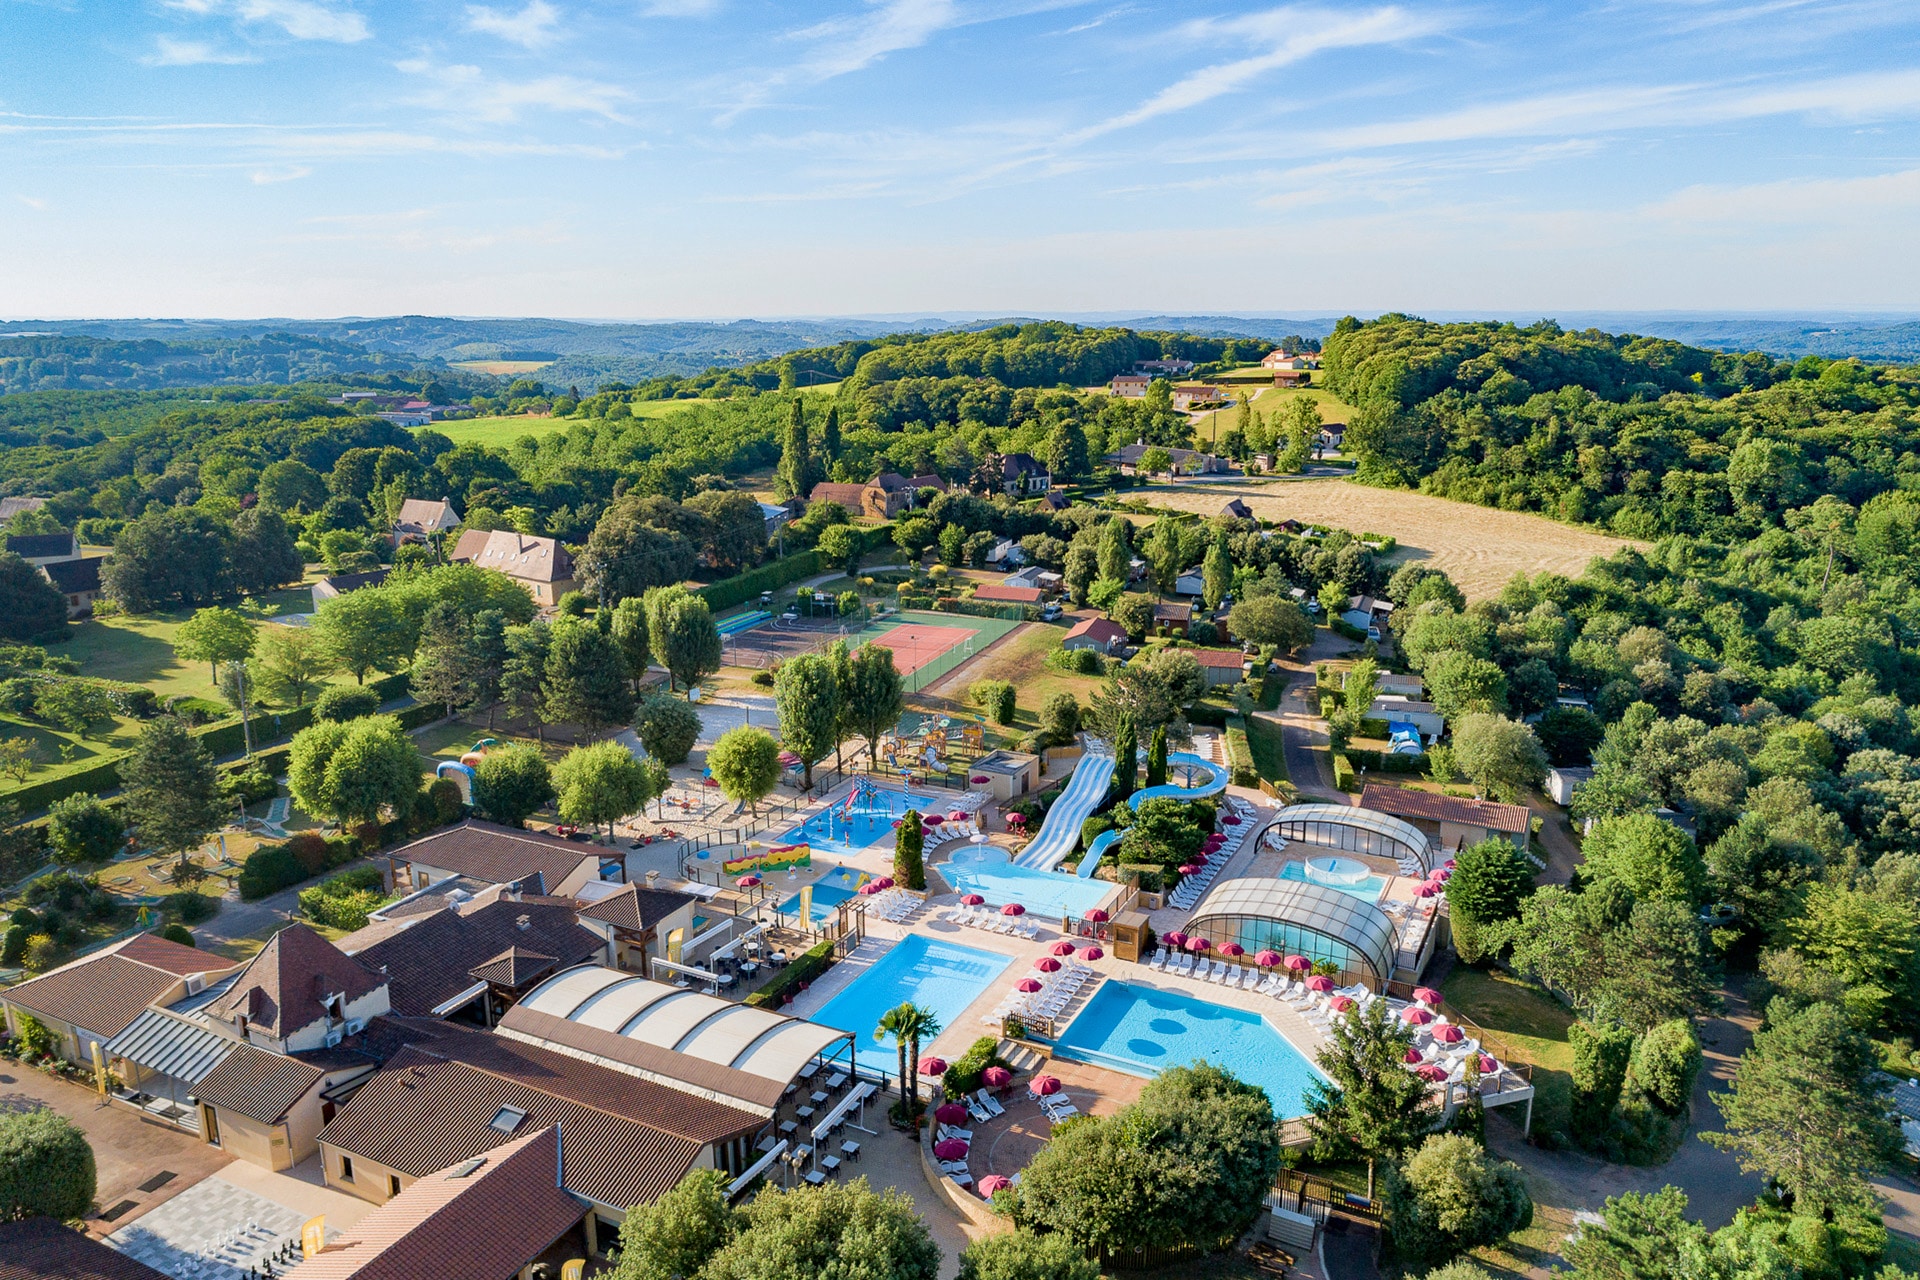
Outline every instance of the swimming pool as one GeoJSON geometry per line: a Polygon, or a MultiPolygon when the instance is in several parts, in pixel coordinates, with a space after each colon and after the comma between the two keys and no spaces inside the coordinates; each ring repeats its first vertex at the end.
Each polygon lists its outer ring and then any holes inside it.
{"type": "Polygon", "coordinates": [[[854,1033],[857,1063],[867,1070],[898,1077],[898,1052],[892,1037],[879,1042],[873,1035],[882,1014],[909,1001],[935,1013],[943,1027],[952,1026],[969,1005],[1013,963],[1010,956],[908,934],[808,1020],[854,1033]]]}
{"type": "MultiPolygon", "coordinates": [[[[827,883],[817,883],[813,888],[809,918],[812,922],[817,923],[833,918],[837,914],[838,905],[856,896],[856,891],[837,887],[827,883]]],[[[783,915],[796,915],[799,909],[800,895],[796,893],[779,904],[776,910],[783,915]]]]}
{"type": "Polygon", "coordinates": [[[1111,883],[1011,864],[1007,851],[991,845],[956,847],[949,861],[935,868],[959,893],[978,893],[992,906],[1002,906],[1016,901],[1030,912],[1043,916],[1078,918],[1104,900],[1113,889],[1111,883]]]}
{"type": "Polygon", "coordinates": [[[808,843],[813,850],[852,854],[893,835],[895,821],[910,809],[926,814],[946,811],[951,805],[935,796],[877,787],[849,814],[844,799],[815,811],[797,825],[776,838],[775,844],[808,843]]]}
{"type": "Polygon", "coordinates": [[[1311,883],[1375,903],[1388,879],[1373,872],[1368,865],[1353,859],[1343,859],[1322,856],[1310,859],[1308,863],[1290,861],[1284,864],[1278,874],[1279,879],[1311,883]],[[1309,874],[1309,863],[1322,874],[1309,874]]]}
{"type": "Polygon", "coordinates": [[[1056,1043],[1055,1056],[1084,1061],[1136,1075],[1155,1076],[1163,1069],[1202,1060],[1226,1068],[1242,1080],[1259,1086],[1268,1094],[1278,1118],[1289,1119],[1306,1114],[1306,1093],[1322,1076],[1305,1056],[1258,1014],[1136,984],[1112,980],[1105,982],[1056,1043]]]}

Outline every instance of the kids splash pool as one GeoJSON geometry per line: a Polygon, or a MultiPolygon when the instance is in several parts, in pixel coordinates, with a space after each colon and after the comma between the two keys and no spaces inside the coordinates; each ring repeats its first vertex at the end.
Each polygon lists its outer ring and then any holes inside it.
{"type": "Polygon", "coordinates": [[[1306,1114],[1306,1093],[1321,1077],[1315,1066],[1259,1014],[1135,984],[1110,979],[1102,985],[1054,1046],[1057,1057],[1083,1061],[1131,1074],[1152,1077],[1165,1068],[1203,1061],[1226,1068],[1241,1079],[1261,1087],[1268,1095],[1277,1118],[1290,1119],[1306,1114]]]}
{"type": "Polygon", "coordinates": [[[1070,917],[1078,919],[1105,899],[1114,887],[1109,883],[1013,864],[1007,851],[991,845],[957,847],[948,861],[936,869],[959,894],[977,893],[995,907],[1017,902],[1030,912],[1045,917],[1070,917]]]}
{"type": "Polygon", "coordinates": [[[1386,878],[1374,872],[1370,866],[1357,860],[1323,856],[1301,861],[1289,861],[1282,866],[1277,878],[1315,884],[1375,903],[1387,882],[1386,878]]]}
{"type": "Polygon", "coordinates": [[[892,1037],[877,1041],[873,1034],[883,1014],[907,1001],[932,1011],[944,1026],[952,1026],[960,1016],[1013,962],[1010,956],[908,934],[811,1016],[809,1020],[855,1034],[857,1064],[868,1071],[898,1077],[898,1052],[892,1037]]]}
{"type": "Polygon", "coordinates": [[[920,813],[943,812],[949,805],[939,797],[878,787],[862,779],[845,798],[816,810],[775,840],[776,844],[808,843],[815,851],[851,854],[892,836],[895,822],[910,809],[920,813]]]}
{"type": "MultiPolygon", "coordinates": [[[[809,916],[810,921],[817,924],[833,917],[839,904],[856,896],[860,886],[874,877],[850,867],[836,867],[813,883],[809,916]]],[[[802,894],[794,893],[774,908],[783,915],[794,916],[799,912],[802,894]]]]}

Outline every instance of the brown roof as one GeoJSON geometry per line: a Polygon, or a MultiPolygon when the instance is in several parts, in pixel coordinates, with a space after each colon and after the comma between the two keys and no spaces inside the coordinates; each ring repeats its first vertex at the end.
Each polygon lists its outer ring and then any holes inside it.
{"type": "Polygon", "coordinates": [[[223,972],[236,966],[231,961],[167,939],[156,933],[139,933],[111,950],[111,953],[181,976],[197,973],[223,972]]]}
{"type": "Polygon", "coordinates": [[[168,1280],[163,1273],[49,1217],[40,1216],[12,1222],[0,1222],[0,1280],[168,1280]]]}
{"type": "Polygon", "coordinates": [[[780,1101],[786,1082],[720,1064],[519,1004],[508,1010],[497,1024],[506,1035],[534,1040],[573,1055],[590,1055],[596,1059],[618,1063],[649,1076],[771,1109],[780,1101]]]}
{"type": "Polygon", "coordinates": [[[503,1140],[558,1123],[567,1141],[566,1183],[569,1190],[619,1209],[654,1201],[690,1169],[706,1144],[753,1132],[765,1123],[763,1118],[585,1062],[484,1032],[452,1033],[429,1048],[408,1047],[366,1082],[320,1132],[323,1142],[414,1177],[426,1177],[457,1162],[482,1155],[503,1140]],[[527,1117],[515,1124],[501,1109],[513,1108],[527,1117]]]}
{"type": "Polygon", "coordinates": [[[1114,639],[1123,640],[1127,637],[1126,629],[1106,618],[1093,617],[1085,619],[1077,624],[1068,632],[1067,639],[1086,637],[1104,643],[1109,643],[1114,639]]]}
{"type": "Polygon", "coordinates": [[[1155,619],[1185,621],[1192,618],[1192,606],[1189,602],[1179,601],[1156,601],[1154,608],[1155,619]]]}
{"type": "Polygon", "coordinates": [[[1238,650],[1216,649],[1189,649],[1180,651],[1190,654],[1202,667],[1230,669],[1242,669],[1246,662],[1245,654],[1238,650]]]}
{"type": "Polygon", "coordinates": [[[854,483],[824,482],[814,486],[809,496],[809,502],[834,502],[855,513],[861,512],[867,485],[854,483]]]}
{"type": "Polygon", "coordinates": [[[403,501],[396,518],[396,528],[412,531],[434,532],[449,528],[460,521],[457,514],[447,499],[431,500],[410,498],[403,501]]]}
{"type": "Polygon", "coordinates": [[[677,910],[697,900],[693,895],[676,891],[653,889],[630,883],[613,894],[578,909],[579,916],[605,922],[623,930],[638,933],[650,928],[677,910]]]}
{"type": "Polygon", "coordinates": [[[584,1208],[559,1185],[572,1147],[558,1127],[546,1127],[418,1181],[341,1233],[341,1237],[288,1274],[301,1280],[418,1280],[422,1277],[460,1277],[464,1280],[502,1280],[528,1265],[584,1217],[584,1208]]]}
{"type": "Polygon", "coordinates": [[[1360,806],[1403,818],[1451,822],[1515,834],[1529,831],[1529,810],[1524,806],[1449,796],[1436,793],[1370,783],[1364,788],[1360,806]]]}
{"type": "Polygon", "coordinates": [[[178,984],[185,972],[222,972],[231,967],[230,962],[160,939],[139,935],[121,948],[92,956],[0,992],[0,999],[32,1012],[107,1037],[119,1034],[164,993],[178,984]],[[194,968],[175,970],[148,961],[150,957],[174,966],[185,963],[175,952],[195,959],[194,968]],[[131,947],[137,959],[126,954],[131,947]]]}
{"type": "Polygon", "coordinates": [[[342,993],[348,1004],[383,985],[387,980],[303,924],[293,924],[273,935],[222,996],[208,1005],[208,1012],[231,1021],[241,1015],[271,1036],[285,1037],[327,1016],[321,1000],[342,993]]]}
{"type": "Polygon", "coordinates": [[[973,599],[979,600],[1034,604],[1041,602],[1044,598],[1044,593],[1040,588],[999,585],[987,585],[976,588],[973,599]]]}
{"type": "Polygon", "coordinates": [[[569,904],[517,901],[508,898],[464,911],[445,909],[354,953],[356,960],[374,970],[384,969],[390,977],[391,1011],[401,1016],[430,1016],[446,1002],[484,979],[515,987],[519,984],[477,974],[475,969],[500,958],[508,948],[521,948],[567,967],[599,956],[605,944],[599,935],[579,925],[569,904]]]}
{"type": "Polygon", "coordinates": [[[493,569],[520,580],[536,582],[559,582],[574,578],[574,567],[570,554],[554,538],[525,535],[509,530],[480,531],[468,529],[457,542],[452,559],[468,561],[479,567],[493,569]]]}
{"type": "Polygon", "coordinates": [[[268,1126],[279,1121],[326,1073],[311,1064],[248,1045],[239,1045],[194,1088],[200,1101],[231,1111],[268,1126]]]}
{"type": "Polygon", "coordinates": [[[600,855],[561,838],[469,819],[454,827],[443,830],[401,847],[390,855],[398,863],[420,862],[432,867],[496,884],[518,884],[539,876],[540,884],[525,886],[542,891],[555,891],[589,859],[597,866],[600,855]]]}
{"type": "Polygon", "coordinates": [[[0,497],[0,520],[9,520],[18,515],[32,511],[37,511],[45,507],[47,500],[43,497],[0,497]]]}
{"type": "Polygon", "coordinates": [[[52,534],[8,535],[4,538],[4,549],[25,558],[77,555],[78,543],[73,534],[69,532],[52,534]]]}
{"type": "Polygon", "coordinates": [[[497,956],[473,968],[470,972],[475,979],[510,988],[516,988],[537,977],[552,971],[556,965],[556,958],[515,947],[510,947],[497,956]]]}

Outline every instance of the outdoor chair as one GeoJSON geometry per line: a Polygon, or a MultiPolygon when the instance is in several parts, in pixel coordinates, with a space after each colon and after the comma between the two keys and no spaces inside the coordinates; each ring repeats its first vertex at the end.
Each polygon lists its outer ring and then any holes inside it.
{"type": "Polygon", "coordinates": [[[1004,1110],[993,1097],[987,1088],[983,1087],[974,1096],[982,1108],[989,1112],[991,1116],[997,1117],[1004,1114],[1004,1110]]]}

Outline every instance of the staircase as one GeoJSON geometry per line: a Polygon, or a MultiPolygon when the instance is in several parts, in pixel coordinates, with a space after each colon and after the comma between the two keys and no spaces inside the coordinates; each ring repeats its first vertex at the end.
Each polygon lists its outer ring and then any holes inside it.
{"type": "Polygon", "coordinates": [[[1002,1038],[996,1048],[994,1056],[1017,1073],[1031,1073],[1043,1066],[1048,1056],[1033,1047],[1002,1038]]]}

